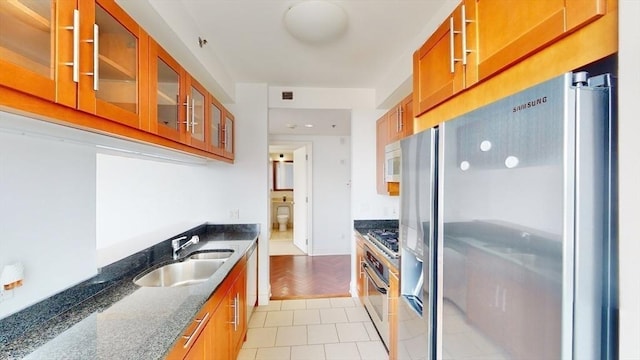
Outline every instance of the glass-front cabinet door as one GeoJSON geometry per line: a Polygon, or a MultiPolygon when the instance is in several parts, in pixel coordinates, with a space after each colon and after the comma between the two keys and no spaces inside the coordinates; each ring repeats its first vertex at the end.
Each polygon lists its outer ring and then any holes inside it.
{"type": "Polygon", "coordinates": [[[81,19],[80,32],[80,64],[79,109],[134,127],[141,127],[141,101],[143,97],[142,84],[146,85],[148,42],[148,37],[136,22],[131,18],[112,0],[96,0],[95,3],[90,1],[80,1],[79,6],[81,19]]]}
{"type": "Polygon", "coordinates": [[[210,140],[209,147],[208,151],[215,154],[222,156],[224,151],[222,144],[222,129],[223,125],[222,120],[224,108],[222,106],[214,97],[210,95],[209,98],[210,131],[210,140]]]}
{"type": "Polygon", "coordinates": [[[234,160],[234,121],[235,123],[234,116],[230,113],[225,110],[224,117],[223,139],[224,151],[224,157],[234,160]]]}
{"type": "Polygon", "coordinates": [[[192,146],[203,150],[207,150],[206,135],[207,128],[206,123],[207,93],[206,89],[191,77],[187,77],[188,86],[186,87],[188,90],[186,100],[184,104],[185,112],[185,120],[184,120],[186,139],[186,143],[192,146]]]}
{"type": "MultiPolygon", "coordinates": [[[[57,26],[73,26],[73,14],[75,6],[75,1],[63,1],[56,8],[54,0],[1,0],[0,5],[0,84],[21,91],[55,102],[56,86],[56,79],[55,68],[56,64],[55,39],[57,26]],[[67,16],[59,19],[56,12],[67,16]],[[56,20],[69,22],[57,24],[56,20]]],[[[59,33],[71,44],[73,30],[63,30],[59,33]]],[[[68,58],[61,61],[73,62],[71,53],[68,58]]]]}
{"type": "Polygon", "coordinates": [[[185,75],[184,71],[180,65],[162,48],[152,40],[149,47],[150,61],[149,67],[150,74],[150,131],[159,135],[176,141],[180,141],[180,133],[181,129],[180,118],[180,112],[183,107],[181,101],[184,97],[184,91],[182,86],[185,75]]]}

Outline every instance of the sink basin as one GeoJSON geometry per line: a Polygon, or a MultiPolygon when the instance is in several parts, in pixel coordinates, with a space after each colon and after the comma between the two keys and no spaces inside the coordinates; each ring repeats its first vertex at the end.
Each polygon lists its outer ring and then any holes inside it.
{"type": "Polygon", "coordinates": [[[138,275],[133,281],[136,285],[146,287],[172,287],[192,285],[206,281],[210,277],[223,265],[225,260],[219,258],[218,260],[198,261],[189,260],[178,262],[173,262],[155,269],[149,272],[138,275]]]}
{"type": "Polygon", "coordinates": [[[229,249],[214,249],[212,250],[205,250],[196,252],[189,255],[186,259],[197,260],[225,260],[232,256],[235,250],[229,249]]]}

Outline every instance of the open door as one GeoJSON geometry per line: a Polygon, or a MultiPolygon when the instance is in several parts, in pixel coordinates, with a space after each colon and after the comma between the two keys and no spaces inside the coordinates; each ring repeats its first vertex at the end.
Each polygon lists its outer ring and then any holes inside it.
{"type": "Polygon", "coordinates": [[[293,243],[304,252],[308,254],[308,243],[309,239],[308,222],[308,209],[309,203],[307,174],[308,166],[308,155],[306,145],[294,150],[293,157],[293,177],[294,189],[293,220],[294,225],[293,230],[293,243]]]}

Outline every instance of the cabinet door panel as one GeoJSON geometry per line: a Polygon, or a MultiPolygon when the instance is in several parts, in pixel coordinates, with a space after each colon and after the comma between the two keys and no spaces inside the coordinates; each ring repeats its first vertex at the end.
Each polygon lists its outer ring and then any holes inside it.
{"type": "Polygon", "coordinates": [[[387,115],[385,115],[377,121],[376,126],[376,189],[378,194],[387,195],[387,190],[384,171],[385,161],[385,146],[388,142],[389,137],[388,130],[388,119],[387,115]]]}
{"type": "MultiPolygon", "coordinates": [[[[49,100],[53,101],[55,97],[55,77],[54,70],[55,66],[54,51],[56,18],[54,1],[48,0],[33,1],[3,0],[0,4],[0,84],[49,100]]],[[[72,17],[73,6],[68,11],[72,17]]],[[[65,10],[63,5],[60,11],[65,10]]]]}
{"type": "Polygon", "coordinates": [[[139,26],[120,8],[111,0],[98,0],[94,3],[81,1],[79,6],[81,19],[80,36],[80,58],[79,109],[134,127],[141,127],[141,105],[149,96],[141,88],[142,84],[148,85],[148,38],[139,26]],[[97,72],[97,82],[94,76],[97,72]]]}
{"type": "Polygon", "coordinates": [[[224,152],[223,145],[222,146],[223,141],[222,137],[223,131],[222,132],[223,126],[222,120],[223,114],[223,107],[214,97],[210,95],[209,104],[210,131],[209,152],[222,156],[224,152]]]}
{"type": "Polygon", "coordinates": [[[562,35],[564,31],[565,0],[548,0],[528,1],[525,6],[519,2],[511,0],[477,0],[476,9],[478,47],[478,62],[479,80],[484,79],[522,58],[562,35]]]}
{"type": "Polygon", "coordinates": [[[230,347],[230,336],[229,327],[232,320],[229,316],[228,305],[225,298],[215,311],[211,320],[210,321],[210,325],[212,328],[210,333],[211,341],[211,348],[208,350],[210,358],[217,360],[230,360],[232,359],[230,347]]]}
{"type": "Polygon", "coordinates": [[[566,8],[566,15],[567,31],[571,31],[576,29],[583,25],[595,20],[602,16],[606,13],[606,0],[567,0],[566,8]]]}
{"type": "Polygon", "coordinates": [[[150,131],[159,135],[176,141],[180,141],[180,119],[179,114],[182,107],[179,102],[183,95],[184,91],[181,86],[183,82],[184,72],[177,62],[171,57],[158,44],[154,43],[150,45],[150,87],[150,131]]]}
{"type": "Polygon", "coordinates": [[[209,131],[206,114],[207,114],[207,92],[205,88],[188,75],[187,80],[188,86],[186,86],[188,97],[183,107],[185,116],[184,126],[185,132],[185,142],[191,146],[207,151],[206,131],[209,131]]]}
{"type": "Polygon", "coordinates": [[[235,119],[233,115],[225,110],[224,115],[223,140],[224,150],[224,156],[229,159],[234,159],[235,155],[234,133],[235,119]]]}
{"type": "MultiPolygon", "coordinates": [[[[414,55],[413,65],[414,69],[414,109],[415,115],[421,114],[450,97],[464,87],[461,63],[455,61],[453,73],[451,67],[452,57],[461,56],[452,52],[451,39],[453,35],[454,49],[460,49],[460,37],[454,35],[451,31],[452,26],[451,19],[446,20],[414,55]]],[[[454,17],[454,24],[461,22],[454,17]]]]}

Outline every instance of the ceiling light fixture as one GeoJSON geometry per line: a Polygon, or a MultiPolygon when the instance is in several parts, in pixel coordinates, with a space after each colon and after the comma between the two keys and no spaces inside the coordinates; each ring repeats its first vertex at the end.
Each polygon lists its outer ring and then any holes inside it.
{"type": "Polygon", "coordinates": [[[339,6],[331,2],[320,0],[307,0],[296,4],[288,8],[284,15],[284,24],[289,33],[300,41],[316,44],[320,43],[324,43],[335,40],[346,32],[348,20],[346,12],[339,6]]]}

